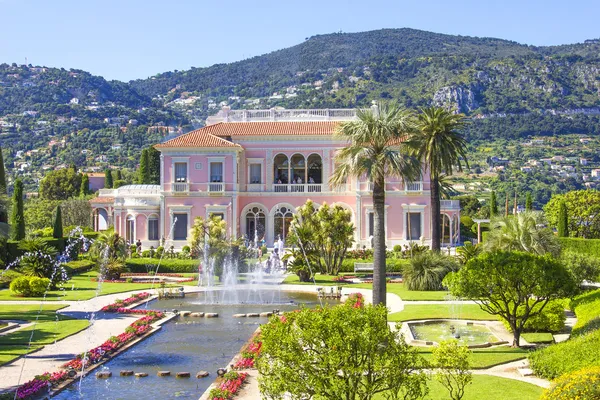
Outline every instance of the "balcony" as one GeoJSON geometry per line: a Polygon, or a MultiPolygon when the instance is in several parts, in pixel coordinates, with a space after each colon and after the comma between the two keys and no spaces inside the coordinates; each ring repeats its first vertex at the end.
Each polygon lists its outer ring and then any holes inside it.
{"type": "Polygon", "coordinates": [[[324,184],[273,184],[273,191],[277,193],[319,193],[323,191],[324,184]]]}
{"type": "Polygon", "coordinates": [[[225,184],[222,182],[213,182],[208,184],[208,191],[212,193],[220,193],[224,192],[225,188],[225,184]]]}
{"type": "Polygon", "coordinates": [[[405,191],[408,192],[422,192],[423,188],[423,186],[422,182],[405,182],[405,191]]]}
{"type": "Polygon", "coordinates": [[[185,182],[176,182],[171,184],[171,191],[174,193],[178,193],[187,194],[189,191],[189,183],[185,182]]]}
{"type": "Polygon", "coordinates": [[[460,201],[458,200],[440,200],[440,208],[443,210],[460,210],[460,201]]]}
{"type": "Polygon", "coordinates": [[[260,192],[264,191],[263,188],[264,185],[260,183],[256,183],[252,184],[247,184],[246,187],[246,191],[249,192],[260,192]]]}

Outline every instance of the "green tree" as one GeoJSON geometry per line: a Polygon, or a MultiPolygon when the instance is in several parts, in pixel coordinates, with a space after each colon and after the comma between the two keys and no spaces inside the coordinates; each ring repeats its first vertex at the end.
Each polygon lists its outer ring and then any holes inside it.
{"type": "Polygon", "coordinates": [[[430,291],[442,290],[442,282],[445,276],[450,272],[458,270],[459,266],[456,262],[454,258],[435,252],[427,251],[427,253],[419,254],[411,258],[409,263],[403,269],[403,278],[406,285],[409,290],[430,291]]]}
{"type": "Polygon", "coordinates": [[[99,235],[92,245],[91,250],[92,254],[97,257],[100,257],[107,260],[110,265],[110,261],[119,261],[124,260],[127,254],[127,245],[124,238],[119,236],[118,233],[111,230],[107,230],[99,234],[99,235]]]}
{"type": "Polygon", "coordinates": [[[82,177],[80,189],[80,197],[85,198],[89,193],[89,177],[87,174],[83,174],[82,177]]]}
{"type": "MultiPolygon", "coordinates": [[[[2,194],[6,194],[7,192],[7,187],[6,180],[5,169],[2,151],[2,147],[0,145],[0,195],[2,194]]],[[[5,221],[0,221],[1,222],[7,222],[5,221]]]]}
{"type": "Polygon", "coordinates": [[[82,199],[72,199],[61,202],[61,209],[64,226],[69,227],[78,226],[82,228],[92,228],[92,209],[89,201],[82,199]]]}
{"type": "Polygon", "coordinates": [[[386,290],[385,207],[385,182],[387,177],[401,177],[406,181],[416,180],[420,174],[420,164],[416,158],[407,154],[405,144],[401,141],[412,128],[410,115],[395,104],[380,104],[376,110],[357,111],[357,120],[341,123],[336,133],[336,138],[347,141],[349,145],[338,152],[335,160],[339,165],[329,180],[333,186],[346,184],[349,177],[354,176],[360,179],[366,176],[373,188],[372,194],[374,221],[373,244],[374,251],[373,298],[374,304],[385,304],[386,290]]]}
{"type": "Polygon", "coordinates": [[[321,273],[337,275],[345,257],[348,248],[351,248],[354,241],[354,226],[351,221],[351,213],[338,205],[329,206],[325,203],[317,209],[310,199],[305,204],[297,209],[292,221],[288,238],[289,243],[301,247],[311,258],[319,268],[321,273]]]}
{"type": "Polygon", "coordinates": [[[490,214],[492,217],[498,215],[498,209],[496,192],[495,191],[491,191],[490,200],[490,214]]]}
{"type": "Polygon", "coordinates": [[[113,188],[113,181],[112,174],[110,169],[106,169],[105,172],[105,178],[104,187],[109,189],[113,188]]]}
{"type": "Polygon", "coordinates": [[[559,237],[568,237],[569,235],[568,216],[568,212],[566,203],[564,200],[560,202],[559,208],[558,225],[557,229],[559,237]]]}
{"type": "Polygon", "coordinates": [[[25,224],[24,213],[23,184],[20,178],[14,182],[14,188],[12,204],[11,227],[11,238],[18,241],[25,238],[25,224]]]}
{"type": "Polygon", "coordinates": [[[553,195],[549,202],[544,207],[544,211],[549,223],[552,228],[559,228],[561,202],[565,202],[568,213],[568,222],[566,231],[572,236],[583,238],[600,238],[600,191],[594,190],[575,190],[559,195],[553,195]]]}
{"type": "Polygon", "coordinates": [[[72,168],[67,168],[49,172],[40,183],[40,197],[44,199],[53,200],[65,200],[70,198],[79,196],[81,188],[82,175],[72,168]]]}
{"type": "Polygon", "coordinates": [[[465,241],[462,246],[456,248],[457,257],[462,264],[466,264],[470,260],[478,256],[482,252],[482,248],[481,243],[474,245],[469,241],[465,241]]]}
{"type": "Polygon", "coordinates": [[[452,175],[455,168],[461,172],[463,162],[468,166],[466,151],[466,141],[458,131],[465,126],[465,116],[461,114],[455,114],[443,108],[437,107],[429,107],[421,110],[417,117],[417,131],[409,140],[409,145],[414,149],[414,153],[425,165],[430,174],[431,187],[430,191],[431,203],[432,250],[439,252],[441,244],[440,177],[444,175],[452,175]]]}
{"type": "Polygon", "coordinates": [[[60,204],[56,209],[55,215],[55,219],[53,227],[53,237],[56,238],[62,238],[63,236],[63,226],[61,210],[60,204]]]}
{"type": "Polygon", "coordinates": [[[416,350],[405,342],[396,329],[391,329],[387,323],[387,309],[383,306],[353,306],[347,305],[314,309],[303,308],[299,312],[273,317],[269,323],[261,327],[262,348],[257,365],[260,376],[259,383],[261,394],[268,399],[281,399],[287,392],[295,399],[307,399],[314,398],[335,400],[358,399],[362,400],[373,399],[378,394],[386,399],[418,399],[427,394],[426,375],[418,368],[425,363],[416,350]]]}
{"type": "Polygon", "coordinates": [[[450,340],[442,342],[432,350],[433,362],[433,366],[437,369],[435,375],[436,379],[447,389],[452,400],[461,400],[464,395],[466,386],[472,382],[472,376],[470,369],[469,357],[471,356],[471,351],[465,346],[460,346],[456,340],[450,340]]]}
{"type": "Polygon", "coordinates": [[[541,212],[522,212],[515,216],[511,215],[504,217],[497,217],[493,218],[490,224],[490,230],[484,243],[484,248],[489,251],[498,250],[502,250],[511,251],[516,250],[529,252],[541,255],[549,253],[557,257],[560,252],[560,245],[551,229],[546,227],[546,222],[541,212]]]}
{"type": "Polygon", "coordinates": [[[51,227],[53,223],[53,213],[57,206],[61,204],[61,200],[50,200],[44,199],[37,197],[39,198],[29,198],[24,204],[24,217],[27,222],[28,229],[35,230],[51,227]]]}
{"type": "Polygon", "coordinates": [[[150,174],[150,179],[149,183],[157,185],[160,184],[160,152],[151,145],[148,149],[148,163],[150,174]]]}
{"type": "Polygon", "coordinates": [[[149,184],[150,182],[149,156],[147,149],[143,149],[141,153],[139,168],[138,183],[143,184],[149,184]]]}
{"type": "Polygon", "coordinates": [[[532,196],[530,192],[528,192],[526,196],[525,209],[527,211],[533,211],[533,201],[532,196]]]}
{"type": "Polygon", "coordinates": [[[562,263],[548,255],[543,256],[522,252],[495,251],[490,253],[484,253],[476,258],[471,260],[457,272],[449,275],[444,282],[453,295],[475,301],[483,311],[501,318],[508,323],[513,333],[513,346],[517,347],[520,343],[520,337],[527,320],[543,312],[546,305],[552,300],[570,297],[576,292],[577,287],[569,272],[562,263]]]}

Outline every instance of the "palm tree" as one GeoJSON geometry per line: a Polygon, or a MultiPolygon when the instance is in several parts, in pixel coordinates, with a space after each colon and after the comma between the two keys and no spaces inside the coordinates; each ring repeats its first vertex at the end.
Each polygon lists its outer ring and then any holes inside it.
{"type": "Polygon", "coordinates": [[[380,104],[368,110],[358,110],[356,120],[343,123],[337,129],[335,136],[348,141],[348,146],[339,151],[336,157],[336,162],[340,165],[330,178],[330,183],[335,186],[345,184],[349,177],[366,178],[372,183],[373,212],[374,224],[373,240],[374,260],[373,293],[373,305],[385,304],[386,296],[385,201],[385,182],[386,176],[402,177],[406,180],[414,180],[420,173],[420,164],[417,159],[406,152],[403,140],[412,129],[412,119],[410,114],[395,104],[380,104]]]}
{"type": "Polygon", "coordinates": [[[123,237],[120,237],[113,229],[101,232],[94,242],[91,249],[92,254],[96,257],[106,257],[107,260],[124,260],[127,254],[127,246],[123,237]]]}
{"type": "Polygon", "coordinates": [[[551,229],[546,226],[546,223],[541,212],[522,212],[515,216],[499,217],[492,219],[490,226],[490,231],[484,243],[485,250],[523,251],[541,255],[548,253],[558,257],[560,250],[560,245],[551,229]]]}
{"type": "Polygon", "coordinates": [[[465,125],[465,116],[461,114],[455,114],[443,108],[437,107],[422,108],[417,118],[417,130],[410,140],[409,145],[413,150],[415,155],[425,164],[430,173],[431,187],[430,191],[431,195],[432,250],[439,252],[441,239],[440,230],[441,225],[440,202],[440,178],[444,175],[452,175],[455,166],[458,171],[462,171],[462,159],[468,167],[466,152],[466,141],[458,131],[465,125]]]}

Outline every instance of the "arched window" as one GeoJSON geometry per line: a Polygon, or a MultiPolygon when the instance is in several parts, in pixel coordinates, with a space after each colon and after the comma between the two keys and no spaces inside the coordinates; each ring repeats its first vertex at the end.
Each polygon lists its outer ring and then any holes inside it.
{"type": "Polygon", "coordinates": [[[444,244],[449,244],[451,243],[451,239],[450,224],[451,223],[450,218],[447,214],[442,213],[441,216],[441,243],[444,244]]]}
{"type": "Polygon", "coordinates": [[[291,184],[305,184],[307,179],[306,174],[306,162],[304,156],[301,154],[294,154],[291,159],[291,165],[290,172],[291,184]]]}
{"type": "Polygon", "coordinates": [[[135,242],[135,219],[132,215],[128,215],[126,219],[126,237],[125,235],[126,241],[130,244],[134,244],[135,242]]]}
{"type": "Polygon", "coordinates": [[[102,208],[98,208],[100,209],[96,209],[95,228],[96,231],[102,231],[107,230],[109,225],[108,218],[108,214],[106,210],[102,208]]]}
{"type": "Polygon", "coordinates": [[[285,242],[288,235],[290,225],[292,221],[293,215],[293,211],[289,207],[285,206],[281,206],[277,208],[274,214],[274,233],[275,235],[274,240],[277,240],[279,236],[285,242]]]}
{"type": "Polygon", "coordinates": [[[264,210],[260,207],[257,206],[250,209],[246,214],[246,236],[250,242],[254,243],[259,241],[265,236],[266,218],[266,214],[264,210]]]}
{"type": "MultiPolygon", "coordinates": [[[[306,183],[314,185],[319,185],[323,183],[322,176],[322,162],[321,157],[317,154],[311,154],[308,158],[307,165],[308,163],[307,181],[306,183]]],[[[321,192],[321,186],[309,186],[308,189],[309,192],[321,192]]]]}
{"type": "Polygon", "coordinates": [[[147,220],[148,235],[147,236],[148,240],[155,241],[159,240],[159,223],[158,216],[154,215],[150,215],[147,220]]]}
{"type": "Polygon", "coordinates": [[[289,161],[287,156],[283,154],[278,154],[274,159],[274,192],[287,192],[287,185],[289,182],[289,161]]]}

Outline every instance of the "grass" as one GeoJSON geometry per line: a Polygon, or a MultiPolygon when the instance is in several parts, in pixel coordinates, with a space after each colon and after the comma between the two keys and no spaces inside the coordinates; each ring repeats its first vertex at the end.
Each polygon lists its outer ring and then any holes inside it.
{"type": "Polygon", "coordinates": [[[476,304],[435,304],[415,305],[405,304],[404,310],[399,312],[390,314],[388,320],[391,321],[404,321],[424,319],[455,318],[477,320],[494,320],[497,318],[484,311],[476,304]]]}
{"type": "MultiPolygon", "coordinates": [[[[428,300],[432,300],[436,301],[445,300],[449,292],[443,291],[409,291],[403,283],[389,283],[386,285],[388,293],[392,293],[398,295],[403,300],[407,301],[428,300]]],[[[298,277],[296,274],[287,276],[283,283],[286,284],[291,284],[314,285],[314,284],[324,286],[339,286],[364,289],[372,289],[372,283],[352,284],[345,283],[341,284],[333,281],[334,276],[315,274],[315,282],[300,282],[298,277]]],[[[347,274],[351,275],[355,276],[355,274],[347,274]]]]}
{"type": "Polygon", "coordinates": [[[548,332],[541,332],[539,333],[524,333],[520,336],[528,342],[533,343],[550,344],[554,343],[554,338],[552,334],[548,332]]]}
{"type": "MultiPolygon", "coordinates": [[[[473,375],[472,384],[466,386],[464,400],[504,400],[508,399],[531,400],[537,400],[543,392],[543,388],[527,383],[515,380],[485,375],[473,375]]],[[[424,398],[427,400],[445,400],[449,398],[448,391],[438,382],[434,379],[428,380],[429,394],[424,398]]],[[[384,399],[384,395],[379,395],[374,398],[380,400],[384,399]]]]}
{"type": "MultiPolygon", "coordinates": [[[[68,301],[87,300],[95,297],[98,289],[98,282],[91,280],[98,277],[98,272],[90,271],[71,277],[73,278],[64,284],[64,290],[57,290],[49,291],[46,297],[47,301],[67,300],[68,301]]],[[[103,282],[98,295],[105,295],[125,292],[137,290],[142,290],[159,287],[159,284],[145,283],[117,283],[103,282]]],[[[44,297],[24,297],[16,296],[8,289],[0,290],[0,300],[42,300],[44,297]]]]}
{"type": "MultiPolygon", "coordinates": [[[[480,349],[472,349],[471,351],[470,364],[472,369],[485,369],[494,366],[518,360],[525,359],[530,351],[519,348],[515,348],[507,346],[500,346],[498,347],[480,349]]],[[[421,347],[417,349],[421,355],[428,361],[432,361],[432,348],[423,348],[421,347]]]]}
{"type": "Polygon", "coordinates": [[[24,355],[38,350],[42,346],[33,346],[29,347],[25,346],[0,345],[0,366],[4,364],[8,363],[24,355]]]}

